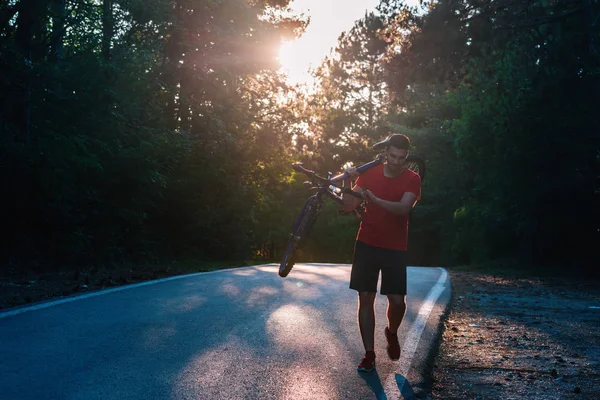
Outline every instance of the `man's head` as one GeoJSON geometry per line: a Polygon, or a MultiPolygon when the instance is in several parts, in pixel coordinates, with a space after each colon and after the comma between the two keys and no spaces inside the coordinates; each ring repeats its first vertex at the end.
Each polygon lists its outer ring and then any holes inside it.
{"type": "Polygon", "coordinates": [[[384,155],[388,165],[392,173],[399,173],[403,169],[410,145],[410,140],[405,134],[392,134],[383,142],[384,146],[384,155]]]}
{"type": "Polygon", "coordinates": [[[404,150],[408,151],[410,147],[410,139],[404,134],[397,133],[391,135],[384,141],[386,151],[390,147],[396,147],[397,149],[404,150]]]}
{"type": "Polygon", "coordinates": [[[385,140],[379,142],[373,145],[373,150],[380,151],[385,150],[391,146],[395,147],[402,150],[409,150],[410,146],[410,140],[406,135],[397,133],[396,134],[392,134],[388,136],[385,140]]]}

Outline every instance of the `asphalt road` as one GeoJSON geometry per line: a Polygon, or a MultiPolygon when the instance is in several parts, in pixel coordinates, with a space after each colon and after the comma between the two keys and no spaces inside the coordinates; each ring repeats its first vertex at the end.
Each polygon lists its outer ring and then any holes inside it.
{"type": "Polygon", "coordinates": [[[4,400],[49,399],[229,399],[386,399],[409,398],[423,388],[422,369],[436,337],[439,319],[449,300],[450,286],[446,271],[440,268],[409,267],[408,312],[399,332],[403,349],[401,360],[392,363],[386,356],[384,335],[386,298],[378,294],[376,305],[377,320],[376,335],[377,370],[369,374],[357,373],[356,366],[363,354],[356,319],[357,294],[348,288],[350,269],[348,265],[324,264],[299,264],[286,279],[278,276],[273,264],[189,275],[117,288],[6,311],[0,314],[0,398],[4,400]]]}

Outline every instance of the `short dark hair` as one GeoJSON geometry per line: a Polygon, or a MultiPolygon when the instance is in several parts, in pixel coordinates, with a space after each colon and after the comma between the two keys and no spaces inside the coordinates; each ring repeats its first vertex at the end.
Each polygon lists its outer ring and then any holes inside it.
{"type": "Polygon", "coordinates": [[[386,140],[386,144],[385,147],[386,149],[390,147],[391,146],[408,151],[410,147],[410,140],[406,135],[398,133],[390,135],[386,140]]]}

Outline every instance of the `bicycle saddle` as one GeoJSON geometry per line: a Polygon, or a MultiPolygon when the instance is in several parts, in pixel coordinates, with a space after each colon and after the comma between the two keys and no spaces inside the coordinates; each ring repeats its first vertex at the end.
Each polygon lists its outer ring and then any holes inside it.
{"type": "Polygon", "coordinates": [[[384,140],[374,144],[371,148],[376,151],[381,151],[392,141],[396,144],[399,138],[395,138],[396,136],[401,137],[405,136],[401,134],[391,134],[385,139],[384,140]]]}
{"type": "Polygon", "coordinates": [[[376,143],[372,146],[372,150],[379,151],[384,150],[384,149],[389,141],[391,135],[382,141],[376,143]]]}

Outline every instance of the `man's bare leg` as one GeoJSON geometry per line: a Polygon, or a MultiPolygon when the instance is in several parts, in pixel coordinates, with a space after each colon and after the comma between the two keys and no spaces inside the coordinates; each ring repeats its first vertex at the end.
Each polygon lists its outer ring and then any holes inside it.
{"type": "Polygon", "coordinates": [[[399,327],[404,317],[406,310],[406,295],[388,295],[388,306],[387,310],[388,328],[392,334],[396,334],[399,327]]]}
{"type": "Polygon", "coordinates": [[[406,308],[405,295],[388,295],[388,304],[387,313],[388,325],[385,330],[385,335],[387,342],[387,351],[388,355],[391,360],[399,360],[401,353],[401,349],[399,343],[397,332],[405,314],[406,308]]]}
{"type": "Polygon", "coordinates": [[[358,299],[358,316],[359,328],[364,347],[366,352],[370,351],[374,351],[374,342],[375,316],[374,305],[376,296],[376,292],[359,292],[358,299]]]}

